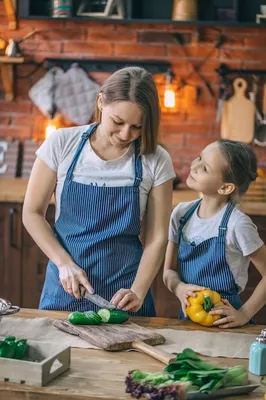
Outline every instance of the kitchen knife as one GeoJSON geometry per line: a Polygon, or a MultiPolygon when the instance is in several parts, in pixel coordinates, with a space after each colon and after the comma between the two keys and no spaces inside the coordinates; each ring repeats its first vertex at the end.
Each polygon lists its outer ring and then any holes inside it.
{"type": "Polygon", "coordinates": [[[86,289],[82,294],[83,297],[89,300],[101,308],[112,309],[116,309],[116,306],[100,296],[96,294],[90,294],[86,289]]]}

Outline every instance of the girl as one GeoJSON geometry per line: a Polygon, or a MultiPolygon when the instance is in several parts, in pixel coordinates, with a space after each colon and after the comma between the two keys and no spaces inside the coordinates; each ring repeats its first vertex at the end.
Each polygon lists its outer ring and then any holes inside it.
{"type": "Polygon", "coordinates": [[[254,315],[266,304],[266,247],[258,235],[257,228],[247,216],[236,207],[236,202],[247,190],[251,182],[256,179],[257,161],[255,155],[249,146],[241,142],[228,140],[220,140],[207,146],[198,158],[192,162],[190,173],[186,182],[188,187],[202,193],[202,199],[185,203],[181,203],[173,210],[170,223],[169,238],[164,267],[164,283],[179,299],[181,303],[180,319],[184,319],[186,315],[185,308],[189,305],[188,296],[195,296],[194,292],[207,288],[220,292],[224,305],[215,308],[209,313],[223,316],[213,324],[225,328],[241,326],[249,322],[254,315]],[[248,268],[251,260],[262,277],[253,294],[243,306],[239,294],[245,288],[248,278],[248,268]]]}

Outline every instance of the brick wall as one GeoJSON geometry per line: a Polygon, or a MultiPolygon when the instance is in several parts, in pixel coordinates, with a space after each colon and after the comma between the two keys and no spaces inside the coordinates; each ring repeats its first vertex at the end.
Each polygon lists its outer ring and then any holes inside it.
{"type": "MultiPolygon", "coordinates": [[[[212,52],[211,56],[201,69],[204,76],[211,84],[216,94],[218,90],[218,77],[215,70],[221,62],[225,62],[229,67],[249,69],[251,68],[266,69],[266,29],[250,28],[221,28],[222,33],[227,37],[227,42],[221,50],[212,50],[220,28],[215,27],[199,30],[195,27],[172,25],[158,25],[124,24],[93,22],[87,22],[20,20],[18,31],[9,31],[3,4],[0,0],[0,38],[20,38],[36,27],[40,32],[20,45],[28,60],[41,61],[46,57],[103,58],[148,59],[168,60],[172,65],[177,82],[192,71],[191,64],[200,62],[212,52]],[[186,43],[186,50],[189,56],[189,62],[185,60],[184,56],[173,35],[174,32],[182,33],[186,43]]],[[[182,178],[186,176],[191,160],[197,155],[202,148],[219,137],[219,126],[215,125],[216,107],[216,100],[212,99],[206,89],[202,86],[202,90],[198,101],[190,101],[182,111],[174,114],[163,113],[161,132],[161,140],[168,148],[172,156],[176,171],[182,178]]],[[[34,65],[23,65],[17,67],[17,74],[16,85],[17,95],[15,101],[11,103],[5,102],[2,95],[0,99],[0,137],[11,136],[23,139],[39,136],[43,129],[45,119],[28,98],[28,91],[32,84],[42,77],[46,70],[40,68],[32,77],[22,79],[21,75],[28,75],[34,69],[34,65]]],[[[261,166],[266,168],[266,149],[254,146],[261,166]]],[[[201,85],[198,75],[192,74],[187,83],[201,85]]],[[[100,84],[107,77],[103,74],[92,74],[93,78],[100,84]]],[[[164,79],[161,75],[156,77],[160,93],[162,93],[164,79]]]]}

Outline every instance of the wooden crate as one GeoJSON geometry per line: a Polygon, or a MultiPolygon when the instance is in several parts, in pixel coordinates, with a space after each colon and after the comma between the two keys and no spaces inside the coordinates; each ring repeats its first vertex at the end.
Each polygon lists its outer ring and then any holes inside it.
{"type": "MultiPolygon", "coordinates": [[[[70,347],[60,346],[50,343],[44,343],[28,340],[29,348],[29,354],[25,360],[19,360],[4,358],[0,358],[0,382],[11,382],[28,385],[39,386],[43,386],[68,369],[70,365],[70,347]]],[[[0,337],[1,341],[4,337],[0,337]]]]}

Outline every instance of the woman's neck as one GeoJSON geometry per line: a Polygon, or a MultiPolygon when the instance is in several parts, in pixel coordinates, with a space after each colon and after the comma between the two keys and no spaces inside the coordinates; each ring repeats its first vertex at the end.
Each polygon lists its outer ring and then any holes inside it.
{"type": "Polygon", "coordinates": [[[90,137],[90,144],[94,152],[103,160],[107,161],[116,159],[124,155],[127,151],[129,146],[125,148],[117,148],[111,144],[107,136],[102,133],[100,125],[99,125],[95,131],[94,131],[90,137]]]}
{"type": "Polygon", "coordinates": [[[198,215],[200,218],[207,219],[212,217],[216,215],[219,211],[225,207],[228,202],[228,201],[227,197],[219,196],[209,196],[203,195],[203,197],[198,210],[198,215]]]}

